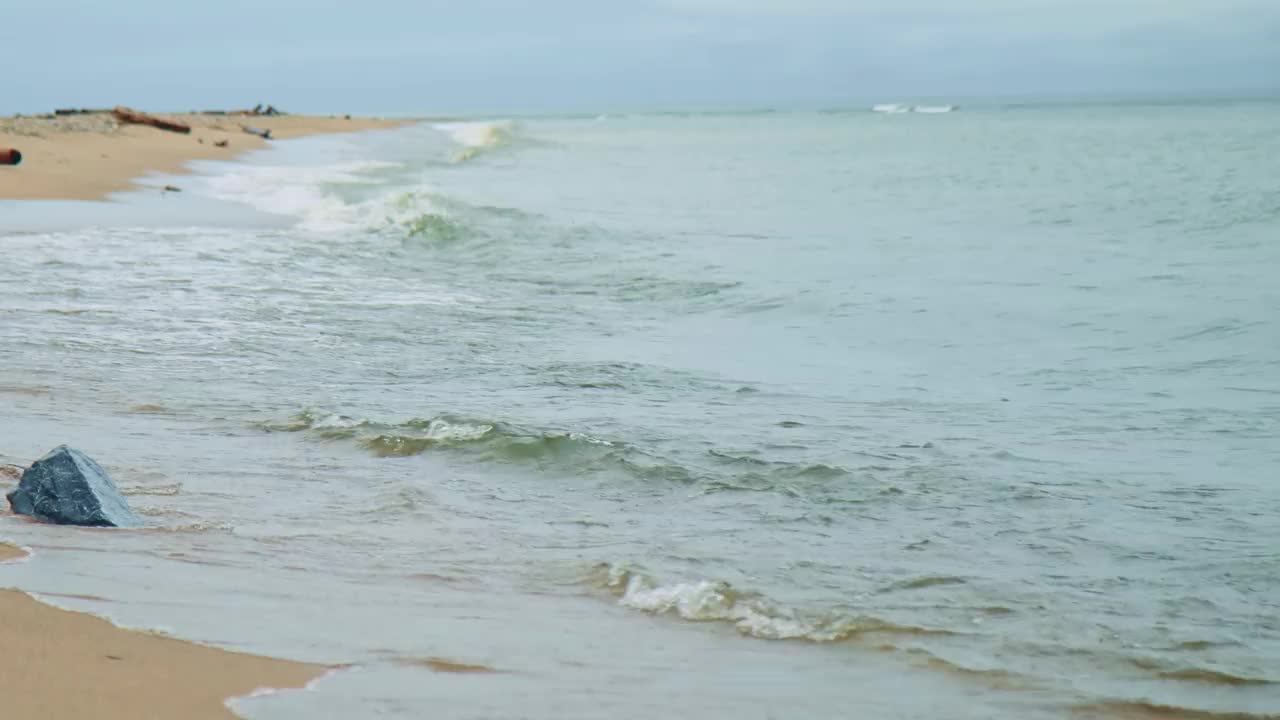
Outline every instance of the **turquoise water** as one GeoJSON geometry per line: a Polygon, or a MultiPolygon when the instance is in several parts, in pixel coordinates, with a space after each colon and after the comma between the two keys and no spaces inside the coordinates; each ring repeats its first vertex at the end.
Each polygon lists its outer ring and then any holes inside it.
{"type": "Polygon", "coordinates": [[[0,454],[23,462],[64,441],[83,448],[113,472],[153,530],[107,533],[38,527],[0,516],[0,534],[35,548],[32,562],[0,568],[0,581],[123,622],[261,652],[360,666],[298,692],[236,702],[248,717],[687,717],[1045,717],[1280,713],[1280,283],[1280,104],[1263,103],[982,108],[935,115],[856,112],[647,115],[420,124],[403,130],[286,142],[237,164],[199,164],[197,176],[148,180],[184,186],[181,198],[141,190],[105,207],[72,203],[0,204],[7,271],[0,287],[0,454]],[[404,659],[441,656],[507,671],[483,677],[434,676],[404,659]]]}

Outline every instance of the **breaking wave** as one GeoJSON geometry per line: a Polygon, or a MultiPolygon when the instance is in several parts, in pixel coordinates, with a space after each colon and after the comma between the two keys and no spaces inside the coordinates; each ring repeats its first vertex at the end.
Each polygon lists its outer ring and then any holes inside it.
{"type": "Polygon", "coordinates": [[[516,125],[511,121],[476,121],[468,122],[441,123],[433,127],[447,134],[463,148],[454,155],[453,163],[462,163],[471,160],[492,149],[510,145],[515,137],[516,125]]]}
{"type": "Polygon", "coordinates": [[[657,615],[670,615],[691,621],[728,623],[744,635],[767,640],[797,640],[824,643],[854,640],[869,636],[900,635],[956,635],[954,631],[898,624],[871,616],[834,612],[811,613],[782,606],[757,593],[739,590],[727,582],[704,579],[664,584],[642,572],[618,565],[602,563],[593,567],[587,578],[588,583],[612,593],[623,606],[657,615]]]}
{"type": "Polygon", "coordinates": [[[361,207],[346,202],[330,188],[337,185],[371,185],[378,182],[369,176],[373,171],[397,167],[396,163],[361,161],[309,167],[243,165],[223,174],[209,177],[204,180],[203,194],[217,199],[243,204],[263,212],[299,218],[300,228],[317,231],[331,231],[347,229],[361,220],[361,207]]]}

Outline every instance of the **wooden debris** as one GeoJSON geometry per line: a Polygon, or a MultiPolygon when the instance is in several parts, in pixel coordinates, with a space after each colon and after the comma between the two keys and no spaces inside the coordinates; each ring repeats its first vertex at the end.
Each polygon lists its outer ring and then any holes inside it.
{"type": "Polygon", "coordinates": [[[16,149],[10,148],[0,148],[0,165],[16,165],[20,164],[22,160],[22,153],[16,149]]]}
{"type": "Polygon", "coordinates": [[[173,185],[165,185],[162,191],[169,192],[181,192],[181,188],[173,185]]]}
{"type": "Polygon", "coordinates": [[[169,131],[187,134],[191,132],[191,126],[133,110],[119,105],[112,112],[115,118],[123,123],[142,124],[169,131]]]}
{"type": "Polygon", "coordinates": [[[224,139],[214,142],[215,147],[223,148],[228,147],[229,141],[224,139]]]}
{"type": "Polygon", "coordinates": [[[242,116],[275,116],[287,114],[270,105],[259,104],[250,109],[243,109],[220,112],[216,114],[242,116]]]}
{"type": "Polygon", "coordinates": [[[262,129],[244,125],[240,125],[243,131],[249,134],[255,135],[267,140],[271,139],[271,131],[268,129],[262,129]]]}

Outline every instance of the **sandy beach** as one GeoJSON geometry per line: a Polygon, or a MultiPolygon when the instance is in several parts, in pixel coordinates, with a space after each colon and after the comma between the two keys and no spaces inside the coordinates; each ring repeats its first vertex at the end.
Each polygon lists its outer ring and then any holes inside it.
{"type": "Polygon", "coordinates": [[[192,160],[230,160],[248,151],[266,147],[272,141],[244,132],[242,125],[270,131],[272,139],[288,139],[312,135],[397,127],[409,123],[405,120],[333,116],[283,115],[259,116],[196,114],[164,114],[159,116],[191,126],[191,134],[181,134],[143,125],[119,123],[109,112],[78,115],[0,118],[0,148],[16,148],[23,154],[22,162],[16,166],[0,166],[0,199],[56,199],[101,200],[111,193],[130,189],[137,178],[149,172],[182,173],[192,160]]]}
{"type": "MultiPolygon", "coordinates": [[[[0,695],[3,699],[3,718],[23,719],[98,718],[105,720],[144,718],[178,718],[223,719],[235,717],[224,701],[263,688],[298,688],[327,671],[326,667],[232,652],[147,633],[121,629],[98,617],[48,606],[19,591],[0,588],[0,649],[0,695]]],[[[0,564],[26,558],[26,550],[0,541],[0,564]]]]}
{"type": "Polygon", "coordinates": [[[16,590],[0,590],[0,648],[0,694],[4,699],[4,717],[17,719],[98,718],[104,720],[151,718],[223,719],[236,717],[224,704],[226,699],[250,693],[259,688],[299,688],[326,671],[324,667],[236,653],[141,632],[125,631],[91,615],[64,611],[39,602],[16,590]]]}

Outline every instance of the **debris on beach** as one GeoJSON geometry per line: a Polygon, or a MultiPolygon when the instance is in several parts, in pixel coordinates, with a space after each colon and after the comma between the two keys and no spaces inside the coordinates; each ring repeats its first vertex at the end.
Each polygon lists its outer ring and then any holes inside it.
{"type": "Polygon", "coordinates": [[[113,112],[109,109],[66,108],[55,109],[54,114],[56,116],[88,115],[97,114],[104,114],[113,112]]]}
{"type": "Polygon", "coordinates": [[[251,126],[241,125],[243,131],[249,134],[255,135],[267,140],[271,139],[271,131],[268,129],[262,129],[251,126]]]}
{"type": "Polygon", "coordinates": [[[259,104],[250,109],[228,110],[206,110],[201,112],[201,114],[219,116],[278,116],[288,114],[270,105],[259,104]]]}
{"type": "Polygon", "coordinates": [[[116,119],[123,123],[147,125],[169,131],[185,134],[189,134],[192,128],[188,125],[137,111],[118,105],[112,112],[116,119]]]}
{"type": "Polygon", "coordinates": [[[181,192],[181,188],[173,185],[166,185],[162,188],[164,192],[181,192]]]}
{"type": "Polygon", "coordinates": [[[23,472],[17,488],[6,495],[13,512],[51,523],[88,526],[135,527],[143,524],[132,511],[112,480],[98,464],[80,451],[61,445],[38,460],[23,472]]]}
{"type": "Polygon", "coordinates": [[[21,116],[0,117],[0,134],[8,134],[27,137],[45,138],[70,133],[112,133],[120,127],[119,121],[110,113],[93,114],[21,116]]]}
{"type": "Polygon", "coordinates": [[[225,140],[220,140],[213,143],[215,147],[223,148],[228,147],[229,141],[224,139],[225,140]]]}
{"type": "Polygon", "coordinates": [[[21,152],[13,148],[0,148],[0,165],[16,165],[20,164],[22,160],[22,156],[21,152]]]}

